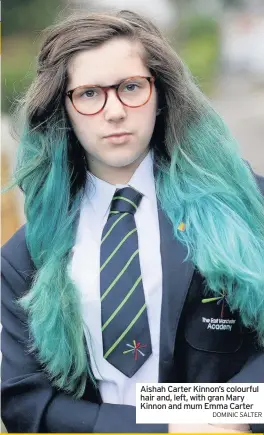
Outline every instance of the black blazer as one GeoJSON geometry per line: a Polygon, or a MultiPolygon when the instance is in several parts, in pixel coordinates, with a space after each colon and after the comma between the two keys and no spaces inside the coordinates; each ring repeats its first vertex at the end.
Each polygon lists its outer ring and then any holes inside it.
{"type": "MultiPolygon", "coordinates": [[[[29,288],[34,270],[34,266],[25,243],[25,226],[22,226],[2,248],[2,355],[2,418],[8,432],[70,432],[74,433],[91,432],[168,432],[168,425],[160,424],[136,424],[136,414],[134,406],[103,403],[98,389],[97,391],[88,380],[82,399],[76,400],[69,395],[52,387],[46,375],[33,355],[29,355],[26,351],[28,339],[27,318],[25,312],[14,304],[13,300],[22,296],[29,288]]],[[[202,277],[189,261],[185,262],[186,250],[173,236],[171,223],[160,209],[159,215],[163,277],[160,342],[159,382],[264,382],[264,352],[257,348],[254,334],[242,327],[236,312],[232,314],[226,305],[224,317],[231,320],[232,328],[217,330],[208,328],[208,323],[202,319],[220,318],[220,306],[215,303],[202,304],[204,281],[202,277]]],[[[264,432],[264,424],[250,426],[254,432],[264,432]]],[[[259,185],[264,195],[264,177],[255,176],[259,185]]]]}

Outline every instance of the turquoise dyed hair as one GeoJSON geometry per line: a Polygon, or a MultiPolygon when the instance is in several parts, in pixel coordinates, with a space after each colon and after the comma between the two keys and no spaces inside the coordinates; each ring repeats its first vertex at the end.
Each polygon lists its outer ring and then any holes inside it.
{"type": "Polygon", "coordinates": [[[79,395],[83,394],[87,373],[96,386],[95,380],[89,367],[83,339],[83,327],[80,314],[80,307],[78,295],[73,284],[68,276],[67,268],[74,240],[83,190],[79,189],[75,196],[71,197],[71,186],[72,174],[69,169],[68,158],[67,140],[64,129],[54,125],[47,134],[27,130],[22,138],[18,154],[18,172],[21,181],[21,186],[25,193],[25,214],[27,218],[26,233],[27,245],[37,271],[35,275],[31,291],[19,301],[20,305],[28,311],[31,337],[32,337],[30,351],[36,351],[40,363],[45,364],[48,374],[56,386],[70,392],[79,391],[79,395]]]}
{"type": "Polygon", "coordinates": [[[70,18],[49,29],[38,59],[37,77],[29,90],[24,103],[25,117],[24,128],[20,142],[14,181],[25,193],[26,239],[29,252],[37,269],[29,292],[20,299],[19,304],[28,312],[31,347],[56,388],[63,389],[78,398],[82,396],[87,378],[91,379],[96,387],[86,351],[78,290],[70,278],[68,269],[75,240],[81,203],[87,178],[88,165],[82,148],[75,136],[66,114],[63,101],[67,78],[67,66],[72,55],[80,50],[89,49],[119,35],[138,39],[145,48],[144,59],[151,72],[155,75],[161,113],[157,119],[151,143],[157,168],[156,181],[157,196],[164,211],[172,222],[175,236],[187,247],[188,255],[186,260],[192,261],[205,280],[208,288],[217,295],[226,289],[228,301],[232,310],[239,309],[244,325],[256,331],[260,345],[264,345],[264,201],[251,170],[241,157],[236,143],[225,124],[201,92],[187,69],[159,31],[151,22],[129,11],[123,11],[116,14],[94,14],[70,18]],[[180,222],[186,222],[185,232],[176,231],[180,222]]]}

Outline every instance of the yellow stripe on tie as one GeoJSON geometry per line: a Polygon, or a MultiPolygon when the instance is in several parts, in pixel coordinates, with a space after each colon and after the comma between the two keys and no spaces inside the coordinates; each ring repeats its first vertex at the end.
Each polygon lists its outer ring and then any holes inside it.
{"type": "Polygon", "coordinates": [[[126,201],[133,205],[137,211],[137,207],[135,203],[128,199],[124,197],[120,196],[116,196],[112,198],[114,199],[113,200],[117,199],[121,199],[126,201]]]}
{"type": "Polygon", "coordinates": [[[100,272],[101,272],[111,259],[123,244],[129,236],[133,234],[133,233],[138,230],[135,228],[126,235],[115,249],[110,255],[102,266],[101,265],[100,272]]]}
{"type": "Polygon", "coordinates": [[[206,303],[219,300],[223,298],[222,296],[218,297],[215,297],[202,299],[201,303],[202,301],[202,303],[206,303]]]}
{"type": "Polygon", "coordinates": [[[178,230],[183,231],[185,231],[186,225],[185,223],[181,222],[178,227],[178,230]]]}
{"type": "Polygon", "coordinates": [[[119,221],[129,214],[130,213],[123,213],[113,224],[110,228],[108,232],[105,235],[101,242],[101,244],[102,244],[111,232],[115,226],[116,226],[119,221]]]}
{"type": "Polygon", "coordinates": [[[104,330],[113,319],[132,294],[139,283],[142,279],[141,275],[136,281],[132,288],[129,291],[126,296],[120,304],[108,319],[104,324],[102,327],[102,331],[104,331],[104,330]]]}
{"type": "Polygon", "coordinates": [[[101,303],[105,297],[106,297],[109,292],[114,286],[119,279],[123,274],[128,267],[129,265],[132,261],[135,256],[139,253],[139,249],[137,249],[132,255],[125,265],[121,271],[116,277],[110,285],[105,291],[101,297],[101,303]]]}
{"type": "Polygon", "coordinates": [[[125,330],[115,342],[108,350],[104,355],[104,358],[106,358],[110,355],[120,342],[126,335],[135,323],[146,308],[146,303],[145,303],[134,318],[125,330]]]}

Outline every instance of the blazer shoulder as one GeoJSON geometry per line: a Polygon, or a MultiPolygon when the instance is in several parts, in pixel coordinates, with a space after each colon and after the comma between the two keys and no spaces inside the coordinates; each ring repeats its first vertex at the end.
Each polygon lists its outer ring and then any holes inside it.
{"type": "Polygon", "coordinates": [[[35,269],[34,265],[27,247],[25,235],[26,224],[17,230],[11,238],[2,246],[1,251],[1,265],[2,273],[4,277],[14,277],[15,275],[19,275],[26,281],[31,278],[35,269]]]}
{"type": "Polygon", "coordinates": [[[247,165],[251,172],[253,176],[254,176],[259,189],[262,194],[263,196],[264,194],[264,177],[261,175],[256,173],[249,162],[250,161],[244,160],[244,163],[247,165]]]}
{"type": "Polygon", "coordinates": [[[14,261],[18,254],[24,253],[25,255],[26,251],[28,251],[26,243],[25,233],[26,225],[24,225],[19,228],[7,242],[3,245],[1,249],[2,257],[7,259],[8,261],[14,259],[14,261]]]}
{"type": "Polygon", "coordinates": [[[256,180],[256,181],[261,192],[264,197],[264,177],[258,174],[254,173],[256,180]]]}

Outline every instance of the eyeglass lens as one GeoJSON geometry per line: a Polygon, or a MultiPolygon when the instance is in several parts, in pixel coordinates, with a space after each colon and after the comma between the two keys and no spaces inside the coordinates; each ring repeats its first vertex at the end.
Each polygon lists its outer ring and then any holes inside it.
{"type": "MultiPolygon", "coordinates": [[[[122,82],[119,86],[117,92],[120,99],[124,104],[130,107],[135,107],[140,106],[146,103],[150,95],[151,86],[149,82],[146,78],[137,77],[135,78],[129,79],[122,82]]],[[[101,110],[105,102],[106,94],[101,87],[81,87],[74,90],[72,97],[73,103],[77,111],[84,114],[93,114],[101,110]]]]}

